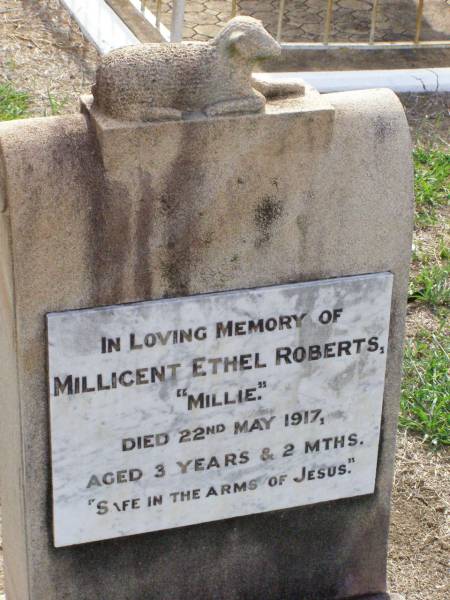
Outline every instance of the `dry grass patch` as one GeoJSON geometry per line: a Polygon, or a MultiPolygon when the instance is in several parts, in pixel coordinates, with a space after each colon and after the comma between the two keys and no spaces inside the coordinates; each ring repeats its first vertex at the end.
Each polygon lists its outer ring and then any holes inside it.
{"type": "Polygon", "coordinates": [[[408,304],[407,310],[406,325],[406,333],[407,339],[415,338],[419,331],[426,329],[432,333],[437,333],[440,329],[442,324],[439,318],[430,308],[425,305],[421,305],[417,303],[408,304]]]}
{"type": "Polygon", "coordinates": [[[449,459],[450,455],[448,448],[438,453],[431,450],[428,445],[419,443],[417,439],[404,433],[399,434],[393,497],[393,508],[391,518],[390,545],[388,572],[391,591],[404,594],[407,600],[447,600],[450,596],[450,587],[448,575],[448,559],[450,547],[450,534],[448,525],[450,477],[449,459]]]}

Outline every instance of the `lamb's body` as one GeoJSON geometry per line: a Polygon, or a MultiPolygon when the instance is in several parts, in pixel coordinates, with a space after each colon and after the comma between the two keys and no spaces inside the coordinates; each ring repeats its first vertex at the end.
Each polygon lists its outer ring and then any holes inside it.
{"type": "Polygon", "coordinates": [[[105,56],[98,70],[94,94],[96,106],[104,113],[115,118],[131,120],[149,120],[180,117],[182,112],[204,111],[208,114],[258,111],[264,107],[265,98],[252,88],[251,74],[253,65],[256,60],[279,53],[279,46],[255,19],[241,17],[232,20],[214,41],[204,43],[162,44],[146,44],[118,49],[105,56]]]}

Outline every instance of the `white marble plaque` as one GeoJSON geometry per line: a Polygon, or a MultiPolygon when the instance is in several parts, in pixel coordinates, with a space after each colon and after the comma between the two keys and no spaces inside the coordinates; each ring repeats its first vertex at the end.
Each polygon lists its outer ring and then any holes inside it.
{"type": "Polygon", "coordinates": [[[374,493],[388,338],[392,281],[390,272],[352,277],[48,314],[48,336],[54,529],[54,546],[65,546],[374,493]]]}

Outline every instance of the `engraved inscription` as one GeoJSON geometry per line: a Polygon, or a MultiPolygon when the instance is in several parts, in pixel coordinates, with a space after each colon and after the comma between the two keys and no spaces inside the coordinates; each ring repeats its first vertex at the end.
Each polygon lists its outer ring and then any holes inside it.
{"type": "Polygon", "coordinates": [[[56,547],[70,545],[374,493],[388,337],[392,279],[390,272],[344,278],[57,313],[47,314],[53,491],[54,539],[56,547]]]}

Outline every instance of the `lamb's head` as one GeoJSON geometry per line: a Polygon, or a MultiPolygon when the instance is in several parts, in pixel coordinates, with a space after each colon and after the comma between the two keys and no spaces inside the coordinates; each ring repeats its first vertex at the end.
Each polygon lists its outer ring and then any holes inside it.
{"type": "Polygon", "coordinates": [[[212,43],[228,50],[232,55],[237,54],[249,62],[275,57],[281,53],[281,47],[275,40],[266,30],[260,21],[251,17],[239,16],[230,20],[221,32],[215,38],[212,43]]]}

